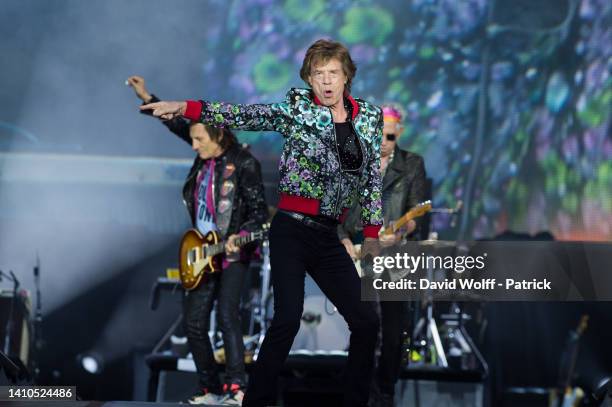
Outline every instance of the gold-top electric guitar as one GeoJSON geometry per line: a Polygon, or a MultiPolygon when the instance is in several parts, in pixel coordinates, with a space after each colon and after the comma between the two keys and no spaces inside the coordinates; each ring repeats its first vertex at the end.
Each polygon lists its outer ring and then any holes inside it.
{"type": "MultiPolygon", "coordinates": [[[[208,232],[204,237],[197,229],[190,229],[183,236],[181,240],[179,252],[179,271],[181,282],[186,291],[192,290],[199,286],[206,274],[215,273],[221,271],[222,267],[222,254],[225,253],[225,247],[226,241],[222,240],[218,232],[214,231],[208,232]]],[[[269,226],[265,224],[262,230],[250,233],[244,236],[238,237],[235,241],[235,246],[240,247],[253,241],[263,239],[269,226]]]]}

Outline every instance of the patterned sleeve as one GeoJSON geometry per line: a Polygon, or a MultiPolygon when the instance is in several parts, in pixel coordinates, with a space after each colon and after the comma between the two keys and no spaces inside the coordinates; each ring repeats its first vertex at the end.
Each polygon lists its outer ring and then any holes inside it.
{"type": "Polygon", "coordinates": [[[287,136],[291,118],[287,102],[268,104],[233,104],[221,102],[215,102],[201,101],[202,109],[200,115],[200,122],[216,127],[222,127],[240,130],[255,131],[275,131],[287,136]]]}
{"type": "Polygon", "coordinates": [[[380,147],[382,139],[383,117],[379,111],[379,119],[376,126],[375,135],[372,145],[373,153],[370,157],[367,163],[367,173],[362,182],[362,188],[359,202],[361,206],[361,218],[363,225],[363,231],[364,237],[378,238],[378,233],[383,223],[382,208],[382,181],[380,173],[380,147]]]}

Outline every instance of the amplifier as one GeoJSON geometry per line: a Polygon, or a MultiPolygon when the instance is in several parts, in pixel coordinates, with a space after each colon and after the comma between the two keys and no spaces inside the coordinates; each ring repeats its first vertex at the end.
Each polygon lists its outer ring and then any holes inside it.
{"type": "Polygon", "coordinates": [[[194,372],[163,370],[159,372],[156,395],[155,396],[155,402],[180,402],[185,400],[192,396],[198,389],[198,375],[194,372]]]}
{"type": "Polygon", "coordinates": [[[30,346],[30,336],[29,321],[31,304],[27,291],[19,291],[15,298],[12,290],[0,290],[0,349],[10,357],[19,358],[25,366],[28,366],[30,346]],[[12,311],[12,319],[10,317],[12,311]]]}

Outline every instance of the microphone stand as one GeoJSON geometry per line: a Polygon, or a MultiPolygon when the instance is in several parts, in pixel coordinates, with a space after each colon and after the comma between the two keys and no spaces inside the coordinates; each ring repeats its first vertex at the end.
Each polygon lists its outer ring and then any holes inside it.
{"type": "Polygon", "coordinates": [[[36,305],[33,323],[33,349],[32,368],[34,383],[37,383],[40,372],[40,369],[38,363],[38,358],[41,352],[43,346],[42,331],[42,308],[40,284],[40,260],[37,252],[36,259],[36,264],[33,270],[34,276],[34,281],[36,293],[36,305]]]}
{"type": "MultiPolygon", "coordinates": [[[[463,200],[458,200],[454,208],[433,208],[429,211],[432,215],[437,213],[440,214],[445,214],[450,215],[450,227],[453,228],[456,226],[458,214],[462,211],[463,207],[463,200]]],[[[433,236],[437,236],[437,232],[433,231],[433,236]]]]}

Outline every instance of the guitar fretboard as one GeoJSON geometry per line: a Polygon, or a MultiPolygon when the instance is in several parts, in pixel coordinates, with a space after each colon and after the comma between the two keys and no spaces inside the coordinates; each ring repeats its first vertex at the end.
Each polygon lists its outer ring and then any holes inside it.
{"type": "MultiPolygon", "coordinates": [[[[210,256],[214,256],[219,254],[225,252],[225,247],[226,241],[223,241],[216,244],[205,247],[205,255],[206,257],[210,256]]],[[[252,232],[247,235],[238,237],[235,241],[235,246],[240,247],[244,245],[260,238],[261,232],[252,232]]]]}

